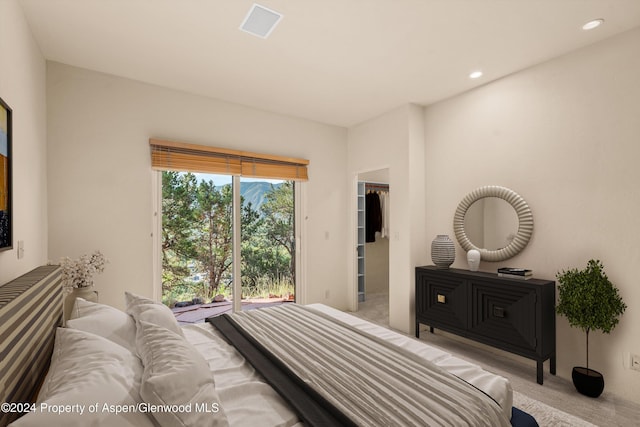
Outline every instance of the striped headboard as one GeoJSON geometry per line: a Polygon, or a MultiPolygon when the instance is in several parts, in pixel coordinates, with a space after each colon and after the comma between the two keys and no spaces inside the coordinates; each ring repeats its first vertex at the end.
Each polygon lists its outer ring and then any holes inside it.
{"type": "MultiPolygon", "coordinates": [[[[0,287],[0,403],[9,402],[31,402],[35,400],[37,390],[47,371],[52,353],[56,328],[61,325],[62,309],[62,298],[61,271],[58,265],[49,265],[39,267],[24,275],[0,287]]],[[[0,413],[0,427],[4,426],[18,417],[18,414],[0,413]]]]}

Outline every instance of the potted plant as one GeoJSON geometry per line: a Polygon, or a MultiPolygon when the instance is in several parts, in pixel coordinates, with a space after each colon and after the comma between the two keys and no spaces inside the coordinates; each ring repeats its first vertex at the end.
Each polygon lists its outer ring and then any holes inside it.
{"type": "Polygon", "coordinates": [[[557,313],[566,317],[572,327],[578,327],[586,332],[586,367],[574,367],[572,373],[573,384],[579,392],[590,397],[598,397],[604,389],[604,379],[601,373],[589,368],[589,332],[593,330],[599,330],[605,333],[610,333],[619,321],[618,317],[625,311],[626,306],[618,293],[618,289],[610,282],[604,271],[603,264],[598,260],[588,260],[587,266],[584,270],[572,269],[556,274],[559,284],[559,302],[556,308],[557,313]]]}

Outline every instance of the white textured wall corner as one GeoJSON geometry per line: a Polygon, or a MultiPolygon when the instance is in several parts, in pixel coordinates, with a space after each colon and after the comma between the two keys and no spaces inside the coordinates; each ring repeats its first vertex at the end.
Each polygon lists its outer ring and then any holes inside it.
{"type": "MultiPolygon", "coordinates": [[[[532,268],[535,276],[553,280],[557,271],[572,267],[583,267],[591,257],[602,260],[609,277],[618,287],[628,307],[617,328],[609,335],[594,333],[590,335],[590,365],[605,374],[606,390],[627,397],[640,397],[640,382],[636,372],[626,370],[620,362],[624,351],[640,352],[635,326],[640,324],[640,289],[637,278],[637,261],[640,256],[636,230],[640,230],[640,200],[636,186],[640,179],[637,161],[640,157],[640,120],[640,86],[637,81],[640,70],[640,58],[637,54],[640,38],[640,28],[499,80],[426,109],[426,159],[427,229],[428,235],[451,231],[453,215],[460,200],[471,190],[484,185],[501,185],[516,191],[530,204],[535,220],[533,235],[527,247],[517,256],[506,262],[481,264],[480,270],[493,271],[504,265],[532,268]]],[[[572,366],[585,364],[584,335],[578,330],[570,328],[565,318],[557,317],[558,374],[569,378],[572,366]]],[[[453,267],[467,268],[464,257],[459,255],[453,267]]]]}
{"type": "MultiPolygon", "coordinates": [[[[348,168],[348,176],[353,177],[362,172],[389,168],[391,235],[389,245],[389,320],[392,327],[410,334],[414,327],[414,267],[425,263],[426,259],[424,225],[424,125],[423,108],[418,106],[408,104],[349,129],[348,168]]],[[[350,283],[355,286],[353,273],[350,283]]]]}
{"type": "Polygon", "coordinates": [[[13,109],[13,250],[0,252],[0,285],[9,281],[47,262],[47,177],[46,154],[47,150],[46,119],[46,66],[45,61],[31,33],[22,11],[16,0],[1,0],[0,7],[0,96],[13,109]],[[17,248],[19,240],[24,242],[24,256],[18,260],[17,248]]]}

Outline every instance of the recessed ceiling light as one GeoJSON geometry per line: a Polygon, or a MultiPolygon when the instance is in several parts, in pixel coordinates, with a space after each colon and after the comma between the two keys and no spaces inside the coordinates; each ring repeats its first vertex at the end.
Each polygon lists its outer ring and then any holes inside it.
{"type": "Polygon", "coordinates": [[[241,30],[262,38],[267,38],[271,33],[282,18],[282,14],[260,5],[254,3],[245,18],[240,27],[241,30]]]}
{"type": "Polygon", "coordinates": [[[583,25],[582,28],[585,31],[594,29],[600,26],[604,23],[604,19],[596,19],[588,22],[583,25]]]}
{"type": "Polygon", "coordinates": [[[469,78],[474,79],[480,78],[483,74],[483,72],[479,70],[475,71],[473,71],[473,72],[469,74],[469,78]]]}

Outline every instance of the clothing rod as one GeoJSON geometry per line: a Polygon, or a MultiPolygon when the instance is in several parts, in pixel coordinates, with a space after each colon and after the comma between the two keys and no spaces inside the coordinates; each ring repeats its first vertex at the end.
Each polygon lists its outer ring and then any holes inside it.
{"type": "Polygon", "coordinates": [[[389,188],[389,184],[383,183],[365,182],[365,188],[382,188],[387,189],[389,188]]]}

